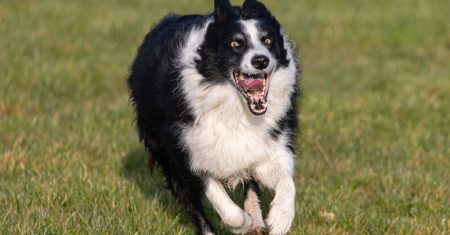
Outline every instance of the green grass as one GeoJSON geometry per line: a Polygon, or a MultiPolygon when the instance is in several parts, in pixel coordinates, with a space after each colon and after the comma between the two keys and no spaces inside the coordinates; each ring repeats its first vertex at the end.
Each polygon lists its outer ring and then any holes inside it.
{"type": "MultiPolygon", "coordinates": [[[[450,234],[450,25],[448,21],[450,2],[445,0],[315,1],[283,0],[282,4],[271,1],[265,1],[285,27],[296,44],[304,70],[302,81],[303,94],[301,115],[302,133],[298,145],[302,153],[296,161],[297,214],[291,234],[450,234]],[[335,218],[327,218],[323,212],[333,213],[335,218]]],[[[185,213],[165,188],[160,173],[148,171],[145,153],[137,138],[125,80],[130,64],[145,33],[162,16],[171,11],[183,13],[207,13],[212,6],[212,0],[152,0],[110,1],[0,0],[0,234],[192,234],[194,230],[185,213]]],[[[227,233],[215,215],[209,210],[222,235],[227,233]]]]}

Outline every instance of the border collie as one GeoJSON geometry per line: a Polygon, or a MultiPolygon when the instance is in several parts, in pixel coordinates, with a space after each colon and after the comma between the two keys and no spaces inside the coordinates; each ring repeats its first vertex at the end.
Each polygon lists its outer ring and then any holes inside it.
{"type": "Polygon", "coordinates": [[[140,139],[153,158],[161,167],[171,191],[187,210],[198,230],[198,234],[214,234],[213,229],[203,210],[202,199],[206,199],[234,234],[286,234],[290,229],[295,214],[294,157],[294,136],[297,126],[297,83],[300,73],[293,46],[279,23],[261,2],[254,0],[245,0],[242,7],[232,6],[229,0],[215,0],[215,9],[210,15],[167,15],[146,36],[133,63],[128,81],[135,110],[140,139]],[[263,219],[259,197],[259,185],[275,192],[267,217],[263,219]],[[245,189],[245,199],[243,209],[230,199],[224,186],[232,188],[242,182],[245,189]]]}

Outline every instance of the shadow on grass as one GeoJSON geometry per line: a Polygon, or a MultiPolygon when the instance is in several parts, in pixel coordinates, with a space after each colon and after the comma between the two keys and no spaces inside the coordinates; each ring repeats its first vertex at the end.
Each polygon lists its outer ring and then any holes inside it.
{"type": "MultiPolygon", "coordinates": [[[[152,201],[157,200],[167,213],[167,215],[171,217],[175,220],[179,217],[179,223],[192,228],[192,231],[196,231],[192,222],[183,207],[177,201],[168,189],[164,178],[159,167],[157,165],[151,168],[149,166],[148,155],[143,148],[141,148],[130,151],[122,161],[122,175],[130,181],[136,184],[145,197],[152,201]]],[[[214,211],[205,202],[206,215],[213,225],[217,234],[222,234],[227,235],[231,234],[220,221],[220,219],[214,211]]],[[[238,189],[233,194],[243,195],[242,189],[238,189]]]]}

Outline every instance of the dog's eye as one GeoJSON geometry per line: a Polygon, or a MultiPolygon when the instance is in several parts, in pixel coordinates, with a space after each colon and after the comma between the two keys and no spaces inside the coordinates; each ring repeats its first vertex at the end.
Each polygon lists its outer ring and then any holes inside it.
{"type": "Polygon", "coordinates": [[[265,38],[264,40],[264,44],[269,45],[273,44],[272,43],[272,39],[270,38],[265,38]]]}
{"type": "Polygon", "coordinates": [[[236,48],[240,46],[240,43],[237,41],[233,41],[230,43],[230,47],[232,48],[236,48]]]}

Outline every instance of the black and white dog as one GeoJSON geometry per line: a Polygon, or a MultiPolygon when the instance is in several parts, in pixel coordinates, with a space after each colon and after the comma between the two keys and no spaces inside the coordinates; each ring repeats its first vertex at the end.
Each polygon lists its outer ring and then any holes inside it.
{"type": "Polygon", "coordinates": [[[161,166],[169,187],[178,200],[184,205],[197,226],[199,234],[213,234],[213,229],[202,208],[202,197],[206,198],[225,223],[235,234],[286,234],[290,229],[295,214],[294,157],[293,146],[297,123],[296,97],[299,69],[293,47],[279,23],[263,4],[255,0],[246,0],[242,7],[232,6],[228,0],[215,0],[215,11],[209,15],[170,15],[161,20],[146,37],[134,62],[128,82],[137,115],[137,124],[140,138],[157,163],[161,166]],[[260,207],[258,183],[275,192],[267,218],[263,219],[260,207]],[[226,193],[223,184],[233,188],[241,181],[244,185],[246,194],[243,209],[234,203],[226,193]]]}

